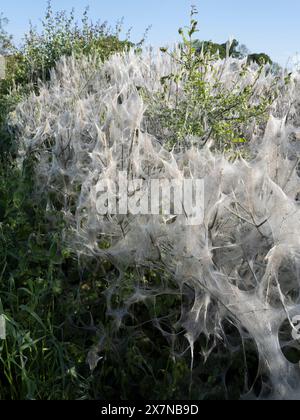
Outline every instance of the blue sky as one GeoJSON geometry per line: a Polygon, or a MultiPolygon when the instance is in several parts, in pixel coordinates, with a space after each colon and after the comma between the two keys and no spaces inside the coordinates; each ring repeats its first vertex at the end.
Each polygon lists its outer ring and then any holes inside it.
{"type": "MultiPolygon", "coordinates": [[[[156,46],[163,44],[172,43],[178,39],[177,29],[188,22],[189,9],[191,4],[198,5],[201,32],[199,38],[223,42],[232,36],[245,43],[252,52],[266,52],[275,60],[285,65],[288,57],[300,51],[300,0],[253,0],[249,1],[241,0],[104,0],[52,0],[55,9],[70,9],[74,7],[79,16],[86,5],[90,5],[90,16],[95,19],[106,20],[113,24],[120,18],[125,17],[125,28],[133,27],[132,39],[137,40],[141,38],[147,25],[152,25],[152,29],[148,37],[148,42],[156,46]]],[[[46,0],[0,0],[0,10],[10,21],[8,29],[14,34],[18,42],[28,27],[29,19],[38,26],[46,6],[46,0]]]]}

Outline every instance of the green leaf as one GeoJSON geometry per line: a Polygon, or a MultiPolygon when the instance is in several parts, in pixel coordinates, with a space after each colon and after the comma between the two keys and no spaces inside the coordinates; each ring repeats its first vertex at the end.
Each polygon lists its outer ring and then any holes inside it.
{"type": "Polygon", "coordinates": [[[234,143],[245,143],[248,141],[244,138],[240,138],[242,137],[238,138],[235,138],[231,141],[234,143]]]}

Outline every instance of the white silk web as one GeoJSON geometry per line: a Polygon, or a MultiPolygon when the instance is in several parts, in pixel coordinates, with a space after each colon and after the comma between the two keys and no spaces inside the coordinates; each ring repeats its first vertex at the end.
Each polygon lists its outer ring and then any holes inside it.
{"type": "MultiPolygon", "coordinates": [[[[222,320],[229,319],[235,323],[243,334],[252,338],[256,344],[260,360],[260,371],[267,380],[259,397],[274,399],[300,399],[300,368],[285,359],[279,339],[279,330],[287,319],[292,330],[292,318],[300,313],[300,182],[299,89],[298,74],[294,74],[288,88],[282,88],[266,127],[248,126],[252,140],[248,146],[250,159],[231,161],[225,156],[211,149],[211,143],[202,148],[194,146],[183,150],[167,150],[162,140],[155,137],[155,127],[148,131],[143,88],[152,94],[162,89],[160,79],[174,71],[174,61],[165,54],[150,52],[140,55],[131,52],[114,56],[103,65],[95,58],[63,58],[53,71],[49,85],[41,85],[39,95],[33,94],[19,106],[11,118],[11,127],[18,133],[20,158],[34,157],[36,164],[36,184],[39,191],[47,194],[49,207],[59,208],[65,216],[67,226],[66,239],[77,254],[111,260],[121,274],[113,281],[107,293],[108,311],[120,323],[133,304],[166,292],[166,285],[154,289],[137,282],[122,308],[113,308],[110,298],[123,280],[127,268],[139,266],[155,270],[163,269],[176,283],[180,291],[186,285],[194,291],[194,301],[191,309],[183,311],[179,321],[186,332],[186,337],[192,350],[195,342],[201,334],[217,338],[222,337],[222,320]],[[118,171],[127,171],[129,178],[182,180],[186,178],[203,179],[205,187],[205,212],[203,225],[187,226],[185,216],[169,219],[163,215],[143,216],[98,215],[96,207],[96,186],[102,179],[117,181],[118,171]]],[[[237,60],[229,59],[215,63],[215,68],[220,71],[223,86],[230,88],[238,77],[243,63],[237,60]]],[[[254,98],[259,98],[260,93],[273,82],[274,77],[267,68],[259,77],[254,98]]],[[[245,82],[251,84],[259,70],[253,65],[245,82]]],[[[249,398],[254,397],[249,390],[249,398]]]]}

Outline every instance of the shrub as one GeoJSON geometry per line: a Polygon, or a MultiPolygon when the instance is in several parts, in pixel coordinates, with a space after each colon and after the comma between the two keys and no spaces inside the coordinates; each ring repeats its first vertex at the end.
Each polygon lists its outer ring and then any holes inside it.
{"type": "Polygon", "coordinates": [[[55,66],[56,61],[63,56],[87,54],[95,54],[99,55],[100,59],[104,60],[114,53],[123,51],[133,45],[128,39],[123,41],[119,39],[123,24],[119,23],[113,31],[106,23],[94,23],[89,21],[88,8],[84,13],[80,25],[76,20],[74,10],[69,14],[66,11],[54,12],[52,8],[51,0],[49,0],[45,17],[42,22],[43,29],[40,33],[32,24],[29,31],[25,36],[25,40],[19,51],[14,48],[13,52],[8,59],[8,77],[4,85],[4,89],[6,86],[6,93],[15,85],[23,87],[28,84],[32,84],[36,89],[39,80],[45,81],[49,79],[51,69],[55,66]]]}
{"type": "MultiPolygon", "coordinates": [[[[172,357],[167,343],[163,336],[158,336],[155,326],[148,322],[153,315],[166,316],[172,311],[177,298],[170,296],[158,300],[153,304],[135,306],[135,324],[141,325],[137,330],[130,320],[119,331],[113,319],[108,316],[105,295],[111,279],[116,278],[117,274],[111,265],[71,257],[70,250],[65,247],[63,239],[64,222],[55,211],[45,213],[44,206],[36,200],[32,169],[28,166],[23,168],[23,175],[14,164],[8,166],[6,161],[0,168],[0,314],[6,317],[6,340],[0,340],[0,400],[77,400],[128,399],[133,400],[199,398],[198,389],[203,389],[203,398],[218,396],[224,399],[224,391],[218,380],[221,367],[214,366],[215,378],[211,378],[210,386],[205,383],[205,376],[212,373],[200,363],[196,367],[204,374],[204,379],[197,378],[197,392],[189,393],[190,376],[189,355],[172,357]]],[[[134,270],[126,274],[126,284],[123,290],[123,299],[127,297],[129,288],[139,274],[134,270]]],[[[159,284],[161,278],[149,275],[148,281],[159,284]]],[[[216,354],[213,360],[218,362],[224,358],[224,354],[216,354]]],[[[239,366],[244,365],[238,356],[232,361],[239,366]]],[[[239,392],[239,386],[234,386],[229,395],[239,392]]]]}
{"type": "MultiPolygon", "coordinates": [[[[196,57],[192,42],[197,23],[193,20],[183,47],[173,53],[136,53],[132,51],[113,56],[99,67],[99,55],[63,57],[34,92],[21,102],[10,116],[10,129],[15,134],[22,174],[16,169],[0,175],[0,224],[2,237],[0,255],[3,266],[0,276],[2,306],[0,311],[7,318],[9,337],[0,347],[0,397],[33,398],[181,398],[238,397],[249,390],[247,397],[288,399],[299,397],[299,369],[285,358],[278,343],[282,329],[288,337],[281,347],[291,344],[292,318],[299,311],[299,210],[296,200],[299,193],[299,162],[296,142],[299,117],[299,81],[294,74],[288,87],[283,73],[279,79],[262,67],[242,67],[240,60],[217,61],[210,53],[196,57]],[[204,224],[187,227],[185,216],[120,216],[109,210],[105,216],[97,213],[96,198],[97,187],[104,178],[118,182],[119,169],[125,170],[130,178],[180,180],[186,177],[202,179],[206,188],[204,224]],[[249,159],[232,161],[222,152],[243,138],[245,129],[249,134],[249,159]],[[245,360],[253,367],[248,376],[245,360]]],[[[132,190],[131,195],[137,198],[141,192],[132,190]]],[[[44,68],[42,59],[35,68],[44,68]]]]}
{"type": "Polygon", "coordinates": [[[64,56],[97,53],[103,61],[113,53],[122,51],[132,45],[128,40],[122,41],[118,38],[122,29],[121,24],[117,25],[114,31],[105,23],[93,23],[89,21],[88,8],[84,13],[80,24],[75,20],[74,9],[69,16],[65,11],[54,13],[52,9],[51,1],[49,0],[46,15],[42,23],[43,29],[40,34],[32,25],[25,38],[25,42],[22,48],[22,53],[24,61],[24,71],[28,82],[36,83],[39,79],[43,80],[47,80],[50,74],[50,70],[54,67],[56,62],[60,57],[64,56]]]}
{"type": "Polygon", "coordinates": [[[278,81],[273,77],[270,84],[263,83],[268,69],[263,62],[261,66],[254,65],[250,66],[246,59],[242,60],[231,59],[230,44],[227,45],[227,57],[221,61],[218,52],[213,53],[210,49],[199,51],[196,46],[193,37],[197,31],[197,22],[194,18],[196,12],[193,8],[190,28],[179,30],[183,41],[179,50],[171,52],[163,48],[162,51],[170,56],[174,63],[172,73],[162,78],[163,93],[156,93],[151,97],[146,98],[151,102],[147,114],[150,121],[149,128],[156,137],[163,138],[168,147],[187,147],[196,142],[203,146],[210,140],[214,141],[214,146],[221,151],[231,151],[250,141],[253,134],[252,127],[266,122],[270,108],[276,97],[278,81]]]}
{"type": "MultiPolygon", "coordinates": [[[[170,347],[174,357],[191,352],[191,366],[200,366],[214,350],[220,348],[221,342],[234,343],[231,348],[236,349],[237,331],[242,342],[252,342],[257,350],[258,372],[252,379],[261,378],[261,384],[254,386],[244,378],[251,397],[255,397],[285,399],[299,397],[300,377],[299,368],[288,361],[279,345],[279,334],[286,320],[292,332],[291,318],[299,311],[299,210],[296,200],[299,189],[298,151],[295,139],[299,117],[298,96],[299,84],[298,75],[292,75],[290,84],[286,85],[285,73],[280,79],[258,67],[240,72],[240,61],[213,62],[210,56],[202,58],[202,65],[211,77],[203,83],[188,59],[194,55],[192,48],[182,51],[183,62],[164,52],[136,54],[132,51],[112,57],[100,68],[94,57],[65,58],[60,61],[48,84],[41,85],[40,94],[34,94],[18,107],[11,123],[19,134],[19,149],[22,160],[34,159],[37,191],[46,195],[49,207],[59,211],[66,223],[65,236],[68,246],[88,264],[89,258],[96,259],[100,266],[108,264],[115,268],[114,275],[108,276],[105,290],[107,317],[112,323],[114,343],[123,343],[123,332],[129,326],[139,330],[140,323],[136,323],[136,311],[152,308],[143,320],[156,326],[170,347]],[[119,183],[118,171],[124,169],[130,179],[162,179],[180,181],[185,177],[203,180],[205,187],[204,223],[196,226],[187,225],[185,215],[134,215],[130,212],[122,217],[109,208],[106,215],[97,213],[97,192],[102,180],[119,183]],[[221,145],[201,141],[202,130],[192,125],[194,112],[207,116],[206,108],[200,100],[194,100],[191,111],[186,102],[187,118],[173,128],[172,135],[178,130],[178,141],[190,147],[170,147],[168,131],[163,138],[154,137],[145,100],[164,94],[161,79],[169,81],[168,93],[171,103],[182,100],[176,88],[195,96],[190,86],[197,87],[203,100],[207,98],[208,110],[215,113],[217,120],[210,123],[221,145]],[[227,117],[234,118],[226,106],[234,108],[239,124],[253,116],[251,132],[256,133],[249,144],[249,160],[237,159],[233,162],[219,151],[229,138],[215,128],[227,117]],[[273,95],[272,90],[278,83],[275,102],[262,113],[269,109],[268,122],[261,127],[255,113],[262,112],[258,104],[247,103],[260,92],[273,95]],[[213,96],[214,75],[220,68],[224,70],[217,92],[213,96]],[[230,93],[231,82],[241,87],[242,103],[237,92],[230,93]],[[190,146],[190,134],[195,135],[195,141],[190,146]],[[176,74],[184,76],[177,81],[176,74]],[[276,118],[271,114],[280,111],[276,118]],[[132,269],[135,275],[128,276],[132,269]]],[[[101,339],[90,361],[97,361],[108,353],[101,339]]],[[[130,192],[138,204],[142,191],[137,189],[130,192]]],[[[110,187],[110,196],[114,197],[117,191],[110,187]]],[[[199,383],[197,374],[191,383],[199,383]]],[[[191,384],[191,394],[197,392],[191,384]]],[[[196,27],[194,22],[190,34],[196,27]]]]}
{"type": "MultiPolygon", "coordinates": [[[[38,84],[40,80],[45,81],[49,79],[51,70],[55,65],[56,61],[63,56],[74,56],[94,54],[98,56],[99,62],[104,61],[112,54],[126,50],[134,45],[127,39],[121,41],[120,36],[122,28],[122,23],[117,24],[114,30],[109,27],[107,23],[94,23],[89,20],[88,8],[84,13],[80,23],[76,22],[74,10],[69,14],[65,11],[53,12],[51,0],[49,0],[45,17],[42,22],[43,29],[40,33],[32,24],[29,31],[25,36],[25,41],[19,49],[12,44],[12,37],[5,32],[3,27],[7,20],[1,17],[0,22],[0,46],[6,55],[6,80],[0,80],[0,151],[8,150],[11,146],[11,134],[7,130],[6,120],[8,115],[19,101],[29,95],[33,89],[38,91],[38,84]]],[[[142,45],[143,39],[138,45],[142,45]]]]}
{"type": "Polygon", "coordinates": [[[4,17],[2,13],[0,15],[0,55],[6,55],[12,53],[14,50],[13,41],[13,37],[6,32],[5,27],[6,26],[8,22],[7,18],[4,17]]]}

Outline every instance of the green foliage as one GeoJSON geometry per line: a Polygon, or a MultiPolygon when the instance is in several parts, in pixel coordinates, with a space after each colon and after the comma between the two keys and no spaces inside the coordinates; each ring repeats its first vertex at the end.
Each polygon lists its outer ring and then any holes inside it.
{"type": "Polygon", "coordinates": [[[193,41],[193,45],[196,49],[198,53],[204,52],[204,54],[218,55],[220,59],[224,59],[228,56],[234,58],[240,59],[247,58],[249,63],[254,62],[260,65],[264,64],[268,64],[272,65],[273,63],[272,59],[268,55],[264,53],[250,53],[245,45],[240,45],[238,41],[235,38],[233,41],[221,44],[215,43],[211,41],[203,41],[197,40],[193,41]]]}
{"type": "Polygon", "coordinates": [[[248,66],[244,66],[239,76],[239,80],[231,87],[224,84],[221,79],[222,74],[214,64],[218,57],[216,50],[199,51],[192,38],[198,31],[195,17],[196,11],[192,9],[190,27],[178,30],[183,40],[179,53],[161,49],[164,53],[169,54],[178,66],[179,70],[167,76],[162,79],[163,94],[159,94],[154,98],[150,98],[145,95],[150,104],[148,114],[150,125],[161,128],[163,133],[157,137],[168,138],[169,147],[188,146],[188,138],[204,146],[210,139],[214,139],[215,147],[224,152],[247,142],[246,130],[252,121],[263,122],[268,114],[268,110],[276,96],[275,81],[273,86],[260,95],[259,101],[254,101],[255,89],[260,76],[263,71],[263,66],[261,66],[253,83],[244,83],[248,75],[248,66]],[[171,96],[170,91],[176,89],[175,101],[170,100],[171,96]]]}
{"type": "Polygon", "coordinates": [[[6,55],[11,53],[14,51],[13,42],[12,36],[8,34],[6,30],[5,31],[5,27],[8,23],[8,20],[2,15],[4,14],[0,14],[0,55],[6,55]]]}
{"type": "Polygon", "coordinates": [[[2,312],[6,318],[7,330],[7,340],[0,342],[0,399],[34,399],[44,395],[48,392],[50,397],[55,395],[57,385],[64,375],[67,368],[67,361],[65,355],[67,345],[60,345],[56,336],[55,323],[56,314],[53,310],[59,291],[59,287],[62,277],[57,267],[58,255],[53,255],[52,250],[56,242],[55,236],[51,235],[49,225],[43,221],[41,209],[32,205],[32,186],[29,180],[29,173],[24,177],[11,165],[7,163],[1,165],[0,180],[0,234],[1,238],[0,253],[1,268],[0,285],[0,292],[2,312]],[[66,367],[61,364],[64,358],[66,367]],[[43,386],[47,385],[47,391],[43,386]]]}
{"type": "Polygon", "coordinates": [[[24,76],[28,82],[36,83],[38,79],[47,80],[49,76],[49,72],[59,58],[63,56],[97,53],[103,61],[113,53],[122,51],[132,45],[128,40],[122,41],[119,38],[122,27],[118,23],[115,30],[111,30],[106,23],[93,23],[89,21],[88,9],[86,9],[81,20],[81,25],[76,21],[74,10],[69,14],[65,11],[53,12],[51,1],[49,0],[45,17],[42,22],[43,30],[39,33],[32,25],[25,37],[25,42],[21,50],[24,60],[24,76]]]}
{"type": "Polygon", "coordinates": [[[272,60],[271,59],[268,55],[264,53],[259,53],[261,54],[249,54],[248,57],[248,62],[255,62],[260,65],[269,64],[273,64],[272,60]]]}
{"type": "Polygon", "coordinates": [[[56,62],[60,57],[64,56],[97,53],[101,60],[105,60],[113,53],[123,51],[133,45],[127,40],[121,41],[120,36],[122,26],[120,22],[113,31],[106,23],[94,23],[89,21],[88,9],[86,9],[82,17],[80,25],[76,20],[74,10],[69,15],[66,11],[54,12],[52,8],[51,0],[49,0],[46,14],[42,22],[42,30],[40,33],[32,24],[29,31],[25,36],[24,43],[19,50],[14,49],[14,55],[9,58],[7,75],[9,76],[4,87],[11,88],[16,85],[25,85],[30,83],[37,87],[38,80],[48,80],[50,74],[50,70],[54,67],[56,62]]]}
{"type": "MultiPolygon", "coordinates": [[[[64,223],[55,212],[45,211],[46,202],[36,200],[35,196],[32,167],[33,162],[27,164],[22,173],[9,158],[0,165],[0,314],[5,316],[7,335],[6,340],[0,341],[0,400],[106,400],[128,399],[132,400],[203,399],[223,399],[240,395],[244,385],[242,378],[245,373],[244,358],[238,353],[231,358],[227,350],[220,343],[205,366],[202,358],[198,356],[191,375],[190,357],[183,331],[175,326],[181,301],[187,305],[191,298],[181,293],[164,273],[142,272],[141,268],[127,272],[118,290],[110,290],[110,279],[118,275],[112,265],[94,260],[88,262],[73,258],[64,244],[64,223]],[[142,281],[150,287],[166,285],[167,293],[134,305],[130,316],[126,312],[126,301],[133,288],[142,281]],[[224,366],[237,370],[240,379],[228,385],[226,390],[222,381],[224,366]],[[156,322],[166,332],[177,334],[176,346],[171,353],[172,343],[167,335],[158,332],[156,322]],[[110,311],[108,311],[107,294],[111,294],[110,311]],[[119,314],[123,319],[121,324],[119,314]]],[[[202,337],[195,344],[195,352],[199,353],[209,345],[202,337]]]]}
{"type": "Polygon", "coordinates": [[[193,46],[196,50],[198,54],[205,53],[203,54],[208,54],[216,56],[217,55],[222,59],[226,58],[226,56],[230,56],[234,58],[243,58],[242,54],[237,48],[239,44],[237,40],[232,40],[234,41],[221,44],[215,43],[211,41],[207,41],[193,40],[193,46]]]}
{"type": "Polygon", "coordinates": [[[34,89],[38,91],[38,80],[45,81],[49,79],[50,72],[59,58],[65,55],[97,54],[101,60],[105,60],[113,53],[124,51],[133,45],[128,39],[121,41],[120,36],[123,24],[119,23],[113,31],[106,23],[94,23],[89,20],[88,9],[85,10],[80,23],[76,22],[74,10],[69,14],[65,11],[53,12],[51,1],[49,0],[46,14],[42,22],[42,29],[40,33],[32,24],[29,31],[25,36],[24,44],[18,49],[12,45],[12,37],[3,29],[8,20],[0,16],[0,50],[6,53],[6,80],[0,80],[0,150],[7,150],[11,144],[11,136],[6,127],[7,116],[14,108],[17,103],[34,89]]]}
{"type": "MultiPolygon", "coordinates": [[[[74,260],[63,244],[63,222],[57,218],[57,214],[45,213],[43,203],[37,203],[35,199],[30,164],[22,174],[8,161],[0,168],[0,314],[5,316],[7,339],[0,342],[0,400],[55,400],[150,399],[157,400],[191,398],[196,399],[225,398],[225,390],[220,379],[224,362],[229,360],[221,351],[214,354],[210,363],[215,368],[205,367],[200,358],[191,377],[189,352],[182,354],[186,346],[183,332],[177,331],[180,344],[175,355],[170,355],[170,344],[150,321],[154,317],[164,323],[164,329],[172,328],[174,311],[182,297],[171,294],[134,305],[134,319],[129,317],[119,326],[116,319],[108,314],[105,293],[108,289],[110,276],[117,276],[112,266],[91,261],[86,269],[81,269],[80,261],[74,260]]],[[[121,313],[129,290],[139,280],[140,272],[128,272],[124,281],[122,293],[116,298],[112,295],[112,307],[121,313]]],[[[144,275],[143,281],[153,284],[165,281],[163,272],[160,277],[149,272],[144,275]]],[[[235,357],[232,361],[242,370],[243,361],[235,357]]],[[[231,391],[239,395],[241,383],[231,391]]],[[[204,344],[199,342],[199,352],[204,344]]]]}
{"type": "Polygon", "coordinates": [[[5,56],[6,64],[6,75],[8,75],[7,79],[0,80],[0,154],[8,150],[10,143],[10,136],[6,129],[6,119],[9,112],[13,110],[15,105],[19,101],[20,97],[19,93],[15,92],[12,92],[14,85],[10,76],[14,71],[12,64],[15,60],[13,54],[16,54],[16,49],[13,44],[13,37],[6,32],[5,27],[8,21],[1,13],[0,18],[0,54],[5,56]]]}
{"type": "MultiPolygon", "coordinates": [[[[28,95],[33,87],[37,89],[38,79],[48,80],[51,69],[61,55],[97,53],[104,61],[112,52],[122,51],[131,45],[128,40],[120,41],[120,25],[113,33],[106,24],[90,24],[86,11],[80,26],[75,22],[74,12],[69,16],[64,12],[53,14],[50,2],[41,33],[32,27],[20,52],[11,50],[11,38],[0,29],[0,48],[13,52],[7,59],[7,79],[0,83],[0,312],[5,316],[7,327],[7,339],[0,342],[0,400],[39,399],[149,399],[221,399],[239,396],[243,390],[244,360],[237,352],[233,357],[231,368],[239,379],[225,389],[223,382],[223,373],[231,363],[222,345],[218,346],[207,364],[199,357],[191,375],[190,358],[183,331],[170,330],[180,315],[176,310],[184,297],[177,291],[134,306],[132,319],[125,315],[122,327],[107,309],[106,295],[110,285],[110,277],[119,275],[111,265],[90,260],[88,268],[82,269],[80,259],[72,258],[64,243],[64,224],[57,213],[46,212],[46,202],[36,201],[33,181],[34,177],[29,163],[21,173],[11,155],[11,134],[6,129],[6,117],[24,96],[28,95]],[[178,347],[170,354],[172,343],[157,331],[152,319],[161,322],[165,330],[175,332],[178,337],[178,347]]],[[[217,52],[213,45],[207,45],[208,51],[201,55],[192,39],[197,30],[194,9],[188,31],[180,30],[184,45],[180,58],[180,71],[163,79],[164,94],[158,98],[159,107],[150,106],[150,118],[156,118],[154,123],[168,129],[170,147],[192,135],[204,143],[214,137],[220,150],[245,142],[241,128],[250,118],[262,118],[273,97],[266,95],[258,106],[248,107],[254,85],[240,93],[225,91],[216,76],[212,85],[205,81],[205,74],[211,70],[217,52]],[[177,96],[175,105],[168,102],[168,86],[172,83],[177,84],[184,82],[184,95],[177,96]]],[[[111,301],[115,314],[124,313],[124,301],[141,277],[140,269],[126,274],[120,294],[111,301]]],[[[153,285],[170,280],[150,272],[144,272],[141,280],[153,285]]],[[[195,345],[195,353],[199,354],[208,344],[201,338],[195,345]]],[[[172,290],[172,284],[168,283],[168,290],[172,290]]],[[[250,357],[255,358],[251,349],[250,357]]]]}

